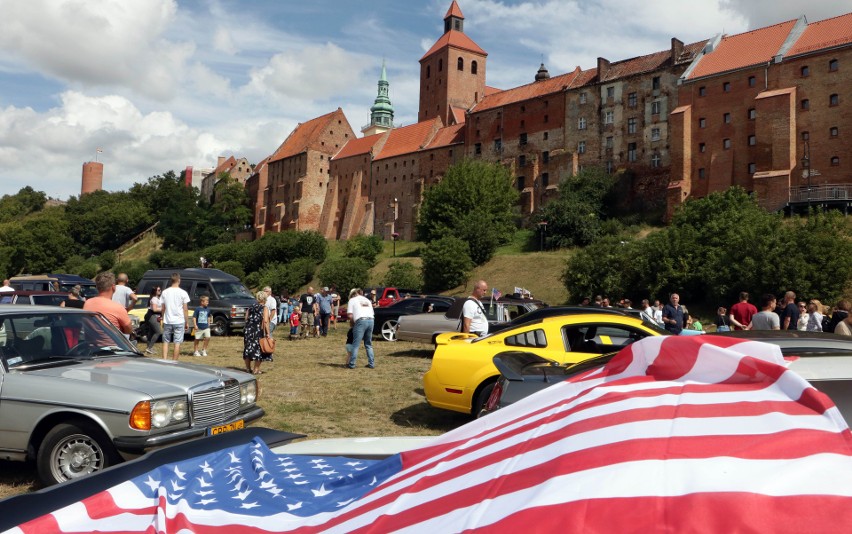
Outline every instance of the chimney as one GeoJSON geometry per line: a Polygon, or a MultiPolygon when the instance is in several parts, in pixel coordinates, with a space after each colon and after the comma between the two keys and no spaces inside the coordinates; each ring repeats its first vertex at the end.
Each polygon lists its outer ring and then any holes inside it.
{"type": "Polygon", "coordinates": [[[676,64],[683,51],[684,43],[676,38],[671,38],[671,60],[672,64],[676,64]]]}
{"type": "Polygon", "coordinates": [[[225,156],[220,156],[218,157],[217,166],[216,165],[217,169],[219,167],[225,162],[226,158],[225,156]]]}
{"type": "Polygon", "coordinates": [[[604,58],[598,56],[597,61],[598,79],[599,81],[604,79],[609,70],[610,62],[604,58]]]}

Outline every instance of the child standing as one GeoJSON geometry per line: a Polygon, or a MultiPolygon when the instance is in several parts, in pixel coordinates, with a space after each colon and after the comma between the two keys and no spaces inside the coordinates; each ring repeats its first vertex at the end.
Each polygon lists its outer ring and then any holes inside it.
{"type": "Polygon", "coordinates": [[[290,331],[289,340],[293,341],[294,337],[298,339],[300,320],[300,312],[297,306],[291,312],[289,321],[290,327],[290,331]]]}
{"type": "Polygon", "coordinates": [[[350,327],[347,332],[345,348],[346,352],[346,359],[344,362],[344,366],[348,367],[351,356],[352,351],[354,347],[353,338],[353,329],[354,328],[350,327]]]}
{"type": "Polygon", "coordinates": [[[193,315],[194,335],[194,356],[207,356],[207,348],[209,344],[211,333],[209,321],[209,296],[202,296],[200,300],[200,306],[196,308],[193,315]],[[203,345],[200,354],[198,349],[199,343],[203,338],[203,345]]]}

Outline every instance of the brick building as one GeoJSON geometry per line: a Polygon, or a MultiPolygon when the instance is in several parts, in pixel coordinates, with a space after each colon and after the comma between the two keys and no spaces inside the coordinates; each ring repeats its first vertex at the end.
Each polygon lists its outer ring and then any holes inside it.
{"type": "Polygon", "coordinates": [[[344,239],[360,233],[412,239],[423,191],[441,179],[448,167],[466,157],[499,162],[510,168],[521,197],[521,213],[529,216],[557,194],[560,181],[591,165],[613,172],[629,171],[625,198],[635,205],[670,210],[687,198],[739,184],[755,193],[765,207],[778,210],[802,195],[801,159],[807,138],[810,173],[829,195],[841,195],[846,189],[830,190],[830,184],[852,184],[849,168],[850,137],[843,132],[849,123],[849,71],[841,66],[850,61],[852,14],[815,23],[790,21],[743,34],[686,44],[673,37],[667,50],[619,61],[598,58],[597,66],[551,77],[543,64],[531,75],[532,83],[502,91],[486,85],[486,52],[464,33],[464,18],[455,0],[444,17],[444,33],[420,60],[419,123],[394,129],[385,65],[379,80],[379,90],[364,137],[356,139],[341,110],[300,125],[269,159],[267,187],[264,191],[262,175],[250,183],[256,199],[257,232],[313,228],[329,238],[344,239]]]}
{"type": "Polygon", "coordinates": [[[248,178],[253,172],[252,166],[245,157],[237,159],[234,155],[227,158],[223,156],[219,156],[216,167],[210,172],[205,174],[201,180],[200,193],[202,197],[208,202],[215,202],[214,194],[215,190],[215,186],[224,176],[238,181],[241,185],[245,185],[248,178]]]}
{"type": "Polygon", "coordinates": [[[840,206],[847,210],[852,196],[852,137],[849,132],[852,116],[850,85],[852,81],[852,13],[809,24],[804,17],[737,35],[720,36],[711,41],[679,81],[679,107],[672,112],[673,176],[668,193],[669,213],[688,197],[699,197],[737,185],[754,194],[761,205],[770,210],[804,211],[809,203],[840,206]]]}

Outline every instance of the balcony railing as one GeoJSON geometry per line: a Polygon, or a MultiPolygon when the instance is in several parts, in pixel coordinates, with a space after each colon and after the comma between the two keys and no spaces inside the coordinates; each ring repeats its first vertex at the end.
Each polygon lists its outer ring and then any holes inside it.
{"type": "Polygon", "coordinates": [[[832,185],[824,184],[822,185],[812,185],[810,188],[806,186],[790,188],[789,199],[790,203],[801,203],[846,200],[852,200],[852,184],[842,184],[832,185]]]}

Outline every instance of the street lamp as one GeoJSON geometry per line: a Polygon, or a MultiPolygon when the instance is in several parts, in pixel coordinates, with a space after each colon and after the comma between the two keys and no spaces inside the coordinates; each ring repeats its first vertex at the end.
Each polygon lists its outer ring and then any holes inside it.
{"type": "Polygon", "coordinates": [[[398,218],[398,198],[394,197],[392,201],[389,206],[393,209],[393,218],[391,224],[391,234],[393,242],[393,257],[395,257],[395,246],[396,240],[399,236],[395,229],[395,224],[398,218]]]}
{"type": "Polygon", "coordinates": [[[546,229],[547,225],[547,221],[540,221],[538,224],[540,232],[540,251],[543,251],[544,247],[546,229]]]}
{"type": "Polygon", "coordinates": [[[812,172],[810,162],[809,140],[804,140],[804,154],[801,161],[802,168],[803,168],[806,174],[807,180],[807,200],[808,214],[810,214],[811,206],[811,182],[812,172]]]}

